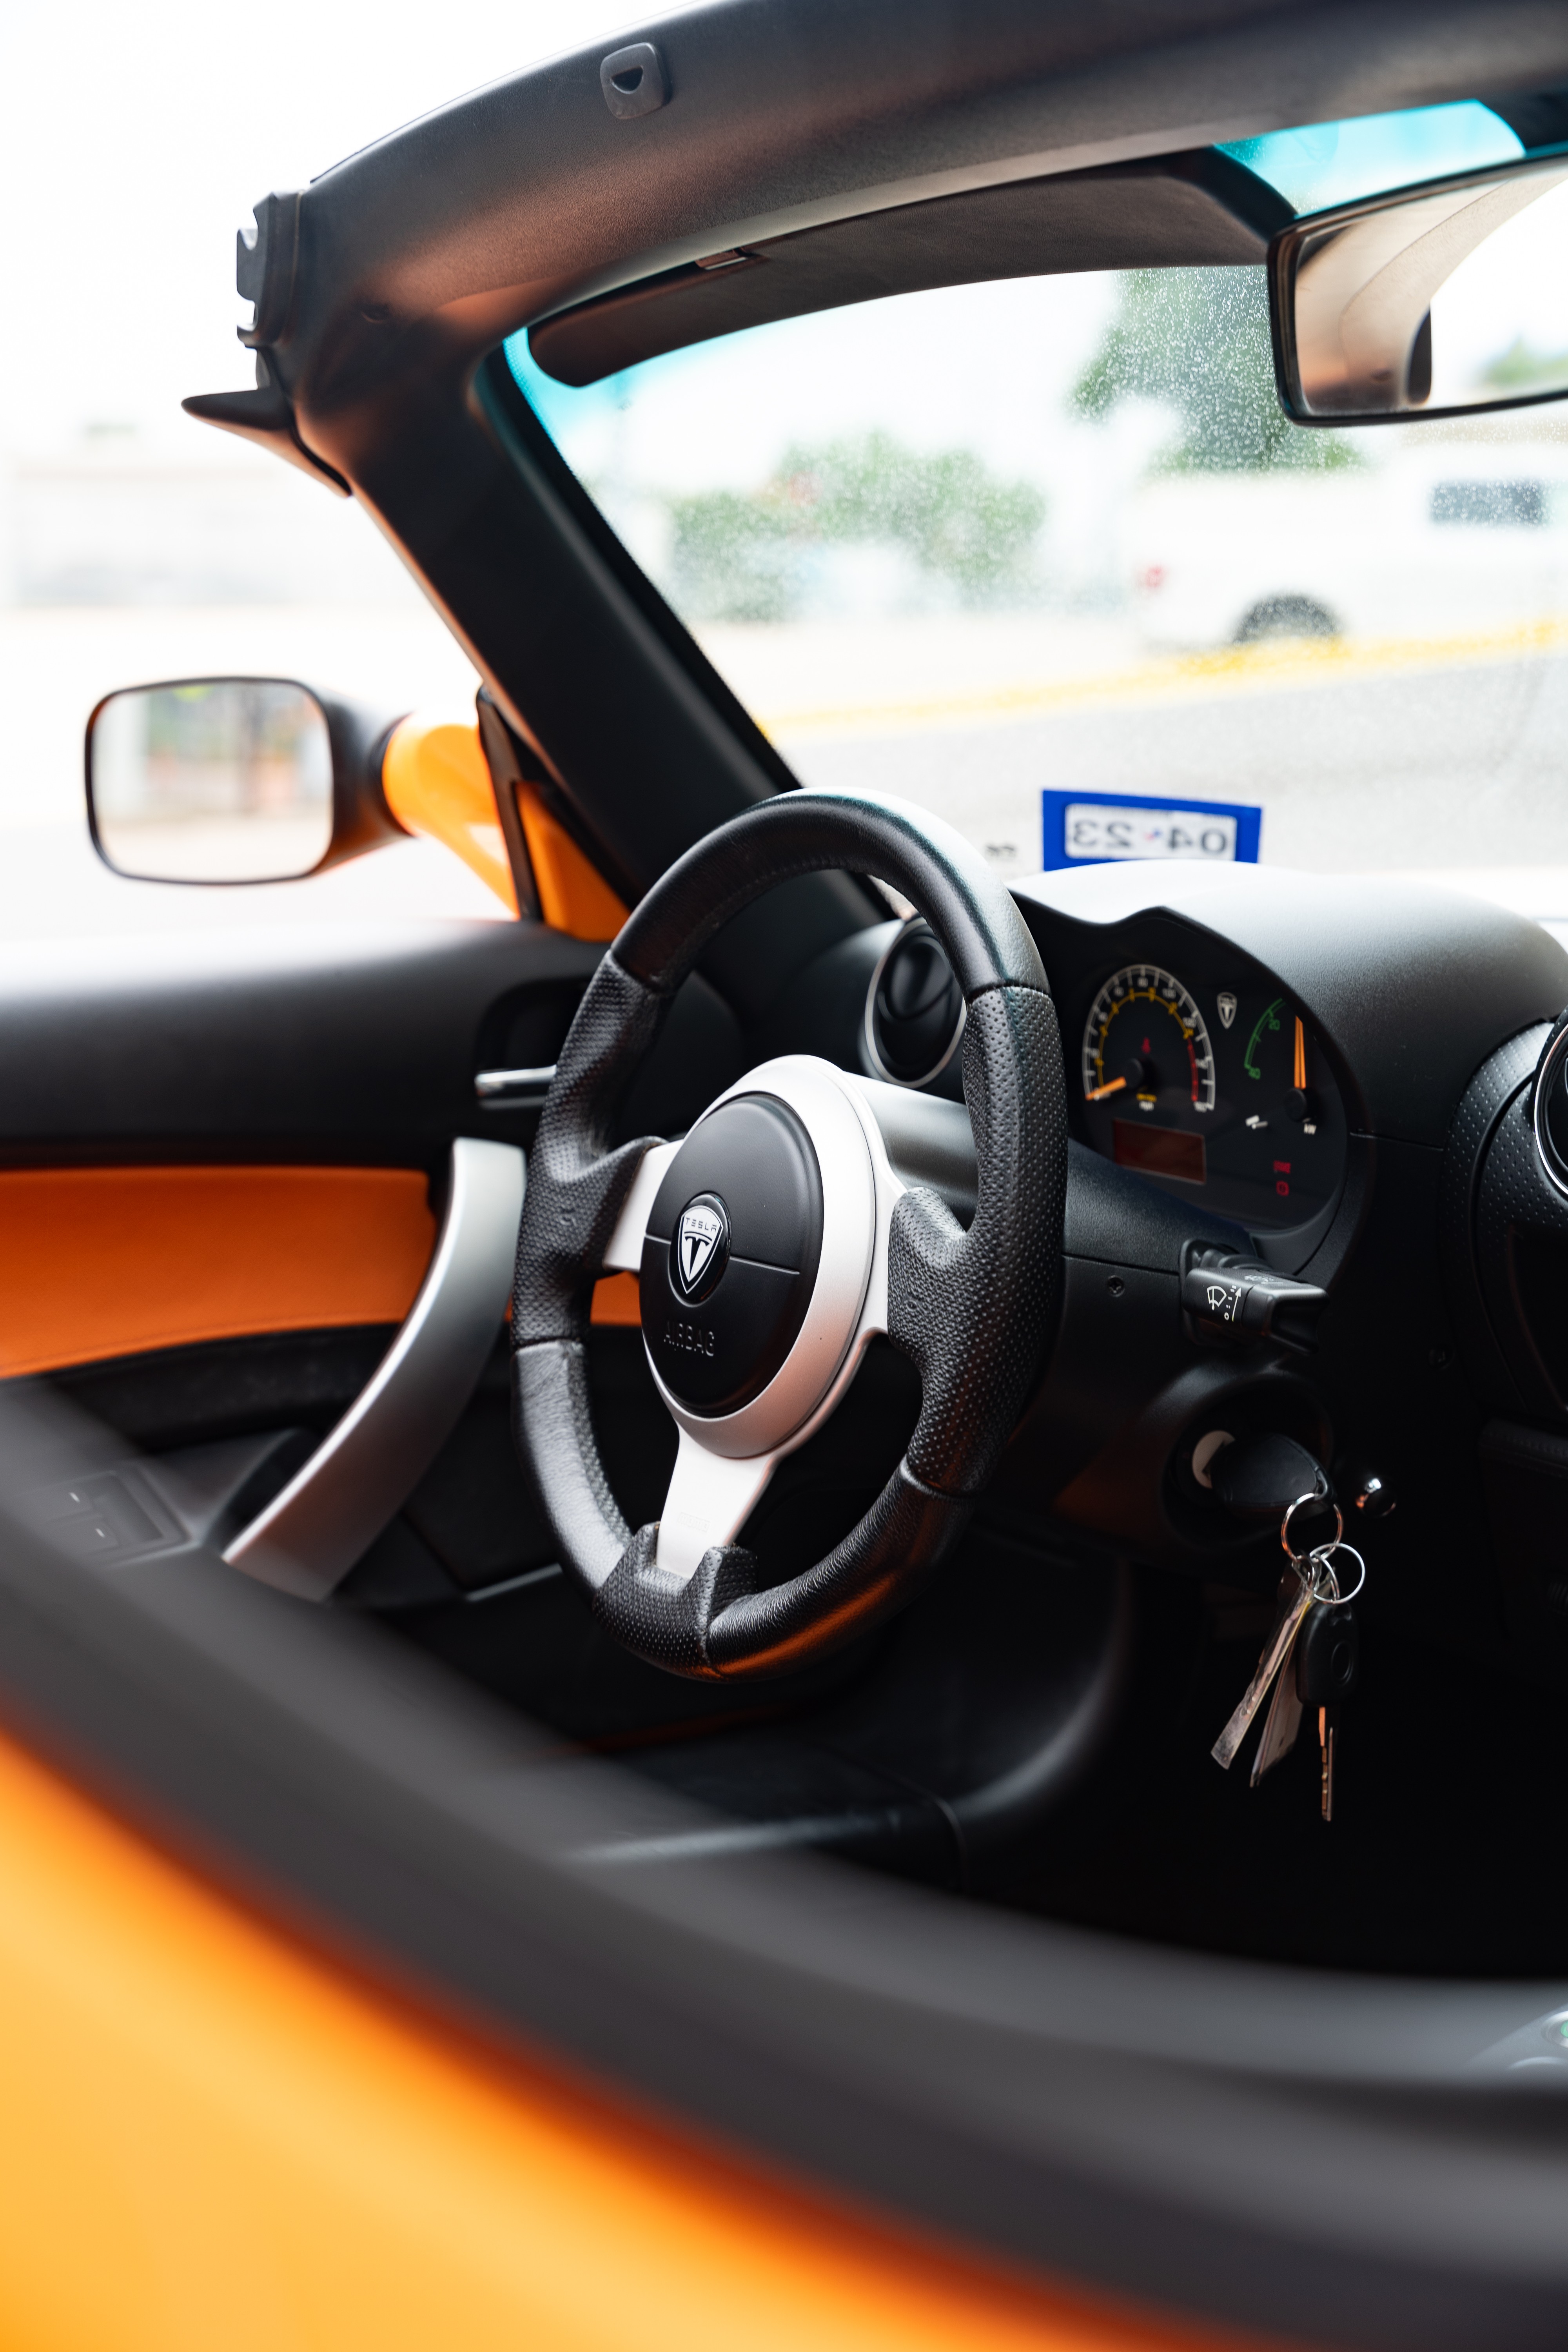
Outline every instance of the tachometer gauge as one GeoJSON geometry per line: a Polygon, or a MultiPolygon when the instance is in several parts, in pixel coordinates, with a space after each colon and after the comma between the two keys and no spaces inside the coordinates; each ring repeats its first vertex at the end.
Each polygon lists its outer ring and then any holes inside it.
{"type": "Polygon", "coordinates": [[[1215,1058],[1206,1024],[1191,993],[1167,971],[1150,963],[1118,971],[1101,988],[1089,1014],[1082,1045],[1082,1089],[1093,1141],[1118,1163],[1201,1185],[1206,1175],[1203,1122],[1215,1106],[1215,1058]]]}
{"type": "Polygon", "coordinates": [[[1152,1110],[1163,1097],[1180,1094],[1196,1113],[1212,1111],[1215,1104],[1215,1066],[1209,1034],[1194,998],[1171,974],[1152,965],[1137,965],[1118,971],[1102,987],[1089,1013],[1083,1042],[1083,1083],[1086,1100],[1093,1104],[1126,1095],[1119,1108],[1152,1110]]]}
{"type": "MultiPolygon", "coordinates": [[[[1073,1123],[1081,1139],[1110,1161],[1139,1172],[1178,1199],[1201,1194],[1204,1207],[1259,1232],[1306,1228],[1329,1215],[1345,1168],[1347,1120],[1332,1066],[1308,1013],[1275,978],[1222,942],[1171,939],[1187,982],[1154,961],[1131,962],[1105,980],[1093,998],[1082,1034],[1080,1086],[1073,1123]]],[[[1150,919],[1153,940],[1173,926],[1150,919]]]]}

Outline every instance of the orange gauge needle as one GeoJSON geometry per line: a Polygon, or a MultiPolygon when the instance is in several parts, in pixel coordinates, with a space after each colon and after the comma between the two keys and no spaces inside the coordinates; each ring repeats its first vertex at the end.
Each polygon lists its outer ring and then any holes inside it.
{"type": "Polygon", "coordinates": [[[1099,1101],[1124,1088],[1128,1082],[1125,1076],[1120,1076],[1087,1093],[1086,1100],[1091,1103],[1099,1101]]]}
{"type": "Polygon", "coordinates": [[[1295,1040],[1293,1086],[1298,1090],[1305,1090],[1307,1083],[1305,1031],[1303,1020],[1298,1015],[1295,1020],[1295,1040]]]}

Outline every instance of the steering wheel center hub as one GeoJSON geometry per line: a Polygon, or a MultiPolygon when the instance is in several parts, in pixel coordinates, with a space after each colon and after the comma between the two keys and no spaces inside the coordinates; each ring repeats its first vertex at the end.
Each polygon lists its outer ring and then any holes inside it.
{"type": "Polygon", "coordinates": [[[659,1381],[689,1411],[705,1418],[732,1413],[763,1392],[788,1355],[806,1318],[819,1270],[824,1224],[823,1185],[818,1154],[799,1113],[774,1095],[748,1092],[723,1102],[699,1124],[676,1153],[660,1185],[647,1223],[640,1268],[641,1316],[646,1344],[659,1381]]]}

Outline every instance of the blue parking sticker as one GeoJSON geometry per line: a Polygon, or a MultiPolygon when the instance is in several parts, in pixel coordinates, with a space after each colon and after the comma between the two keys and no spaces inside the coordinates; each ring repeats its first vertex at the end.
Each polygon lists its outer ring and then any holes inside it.
{"type": "Polygon", "coordinates": [[[1242,804],[1047,789],[1042,792],[1043,867],[1047,870],[1131,858],[1182,859],[1210,863],[1258,862],[1262,808],[1242,804]]]}

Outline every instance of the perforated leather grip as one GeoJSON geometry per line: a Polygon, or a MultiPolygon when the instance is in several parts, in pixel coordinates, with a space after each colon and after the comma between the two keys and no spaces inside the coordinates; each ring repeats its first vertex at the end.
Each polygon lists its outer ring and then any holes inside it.
{"type": "Polygon", "coordinates": [[[906,1601],[951,1552],[1021,1410],[1058,1313],[1066,1174],[1066,1108],[1058,1031],[1037,950],[1009,896],[957,834],[904,804],[805,792],[779,796],[710,836],[674,866],[634,913],[595,974],[563,1049],[531,1161],[513,1298],[514,1404],[519,1447],[563,1551],[605,1624],[626,1647],[668,1671],[705,1678],[776,1674],[839,1644],[906,1601]],[[674,992],[720,926],[750,899],[794,875],[833,866],[879,876],[904,892],[930,920],[957,973],[969,1008],[963,1064],[979,1169],[979,1205],[967,1233],[932,1191],[908,1191],[894,1209],[889,1255],[889,1337],[921,1372],[922,1408],[904,1461],[859,1524],[822,1562],[784,1584],[768,1587],[763,1565],[741,1546],[715,1547],[684,1582],[656,1566],[657,1527],[630,1535],[604,1478],[589,1413],[584,1352],[592,1282],[647,1142],[608,1150],[616,1105],[656,1037],[674,992]]]}

